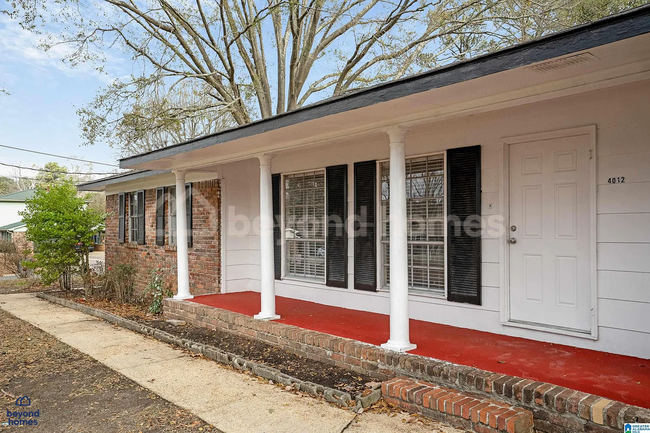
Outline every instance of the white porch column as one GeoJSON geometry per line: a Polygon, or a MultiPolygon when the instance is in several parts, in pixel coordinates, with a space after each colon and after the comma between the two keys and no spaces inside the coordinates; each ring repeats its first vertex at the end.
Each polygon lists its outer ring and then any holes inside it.
{"type": "Polygon", "coordinates": [[[259,155],[260,165],[260,235],[261,273],[260,277],[261,281],[261,310],[259,314],[254,316],[256,319],[267,320],[279,319],[281,317],[275,313],[275,289],[273,219],[272,184],[271,165],[272,155],[259,155]]]}
{"type": "Polygon", "coordinates": [[[404,138],[406,130],[398,127],[387,131],[390,139],[390,217],[389,222],[390,228],[390,336],[387,343],[382,344],[382,347],[391,350],[403,352],[414,349],[417,345],[410,343],[409,328],[408,295],[408,269],[406,191],[405,155],[404,148],[404,138]]]}
{"type": "Polygon", "coordinates": [[[191,299],[194,297],[190,294],[189,287],[188,243],[187,228],[186,197],[185,176],[185,171],[181,170],[174,171],[176,178],[176,223],[177,227],[176,231],[177,257],[177,266],[178,288],[177,294],[174,297],[174,299],[191,299]]]}

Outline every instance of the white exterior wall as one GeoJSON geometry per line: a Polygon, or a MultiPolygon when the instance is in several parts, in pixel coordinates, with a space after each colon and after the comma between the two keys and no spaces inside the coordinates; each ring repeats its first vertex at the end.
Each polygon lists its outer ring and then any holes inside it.
{"type": "MultiPolygon", "coordinates": [[[[500,259],[506,238],[482,238],[482,306],[450,302],[439,298],[410,295],[410,318],[462,327],[603,351],[650,358],[650,107],[650,82],[646,81],[609,89],[478,115],[424,125],[409,130],[406,137],[406,156],[426,154],[453,148],[480,144],[482,148],[482,199],[483,215],[500,214],[503,161],[503,138],[591,125],[597,126],[597,224],[598,340],[511,327],[502,324],[504,263],[500,259]],[[626,176],[626,183],[612,185],[607,182],[608,177],[626,176]]],[[[273,174],[321,168],[344,163],[349,163],[349,207],[351,216],[353,207],[353,162],[387,159],[389,155],[388,138],[382,131],[372,136],[279,154],[272,161],[273,174]]],[[[353,242],[349,246],[349,289],[340,289],[296,281],[276,281],[277,295],[348,308],[389,314],[388,292],[373,293],[353,290],[353,242]]],[[[244,237],[226,237],[227,292],[243,290],[259,290],[259,237],[254,234],[244,237]]],[[[224,165],[225,203],[256,217],[259,213],[259,180],[257,160],[224,165]]],[[[417,343],[417,335],[412,335],[412,340],[417,343]]]]}
{"type": "Polygon", "coordinates": [[[248,229],[247,224],[259,217],[259,161],[255,159],[224,165],[222,171],[222,214],[224,233],[223,232],[224,273],[223,278],[225,282],[223,291],[227,293],[254,290],[259,291],[260,260],[259,227],[248,229]]]}
{"type": "Polygon", "coordinates": [[[0,202],[0,226],[6,225],[21,221],[22,217],[17,213],[24,210],[26,206],[24,202],[0,202]]]}

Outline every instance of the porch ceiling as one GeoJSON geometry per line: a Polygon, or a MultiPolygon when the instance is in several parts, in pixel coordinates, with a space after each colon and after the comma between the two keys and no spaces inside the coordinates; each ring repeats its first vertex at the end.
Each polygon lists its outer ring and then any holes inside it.
{"type": "Polygon", "coordinates": [[[388,83],[348,95],[323,101],[288,113],[163,149],[120,160],[121,168],[160,170],[207,167],[215,164],[250,158],[262,153],[274,152],[376,132],[397,124],[409,126],[514,106],[650,78],[650,5],[635,11],[465,62],[452,65],[402,80],[388,83]],[[570,59],[564,62],[547,63],[558,59],[570,59]]]}

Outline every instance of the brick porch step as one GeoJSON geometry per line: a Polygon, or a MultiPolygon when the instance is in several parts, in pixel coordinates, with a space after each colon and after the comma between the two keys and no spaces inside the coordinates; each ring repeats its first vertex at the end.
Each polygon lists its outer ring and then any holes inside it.
{"type": "Polygon", "coordinates": [[[461,392],[429,383],[405,377],[399,377],[382,383],[382,395],[385,401],[399,406],[405,410],[447,423],[455,427],[480,433],[497,432],[520,433],[531,433],[533,429],[533,415],[531,411],[491,399],[461,392]]]}

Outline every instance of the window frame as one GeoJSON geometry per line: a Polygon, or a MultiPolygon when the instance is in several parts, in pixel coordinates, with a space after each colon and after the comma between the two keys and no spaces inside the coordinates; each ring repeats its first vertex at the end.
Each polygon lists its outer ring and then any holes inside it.
{"type": "Polygon", "coordinates": [[[129,233],[128,240],[129,243],[138,243],[138,229],[138,191],[133,192],[129,192],[128,211],[128,229],[129,233]],[[135,206],[133,206],[133,201],[135,197],[135,206]]]}
{"type": "Polygon", "coordinates": [[[168,218],[168,245],[175,246],[177,245],[177,235],[176,237],[177,230],[176,217],[177,219],[176,210],[176,186],[167,187],[168,198],[167,196],[168,218]]]}
{"type": "MultiPolygon", "coordinates": [[[[327,199],[327,171],[325,167],[281,173],[280,197],[281,215],[280,227],[281,235],[281,276],[283,280],[306,282],[326,286],[327,278],[327,250],[326,246],[327,242],[327,211],[326,207],[327,199]],[[323,256],[323,269],[324,271],[322,279],[308,277],[289,274],[288,269],[288,260],[287,256],[288,252],[286,233],[286,185],[285,181],[287,177],[305,173],[316,173],[323,172],[323,187],[324,191],[323,196],[323,236],[322,240],[325,253],[323,256]]],[[[320,242],[320,240],[311,240],[315,242],[320,242]]]]}
{"type": "MultiPolygon", "coordinates": [[[[441,151],[425,153],[405,156],[405,163],[409,160],[414,159],[439,155],[443,155],[443,222],[444,226],[443,235],[443,243],[444,289],[441,293],[422,289],[414,289],[409,285],[408,291],[409,295],[424,296],[439,299],[447,299],[448,293],[448,265],[447,261],[448,245],[448,237],[447,228],[448,224],[447,193],[448,182],[447,175],[447,153],[445,149],[441,151]]],[[[384,243],[390,249],[390,241],[382,241],[383,230],[382,197],[382,163],[390,162],[389,158],[376,161],[376,180],[377,184],[376,193],[376,212],[377,216],[376,245],[377,287],[377,291],[382,292],[390,292],[390,285],[385,282],[384,273],[383,253],[384,243]]],[[[409,280],[411,277],[411,266],[407,260],[409,280]]],[[[425,244],[438,244],[435,242],[425,242],[425,244]]],[[[411,245],[411,241],[407,241],[407,248],[411,245]]]]}

